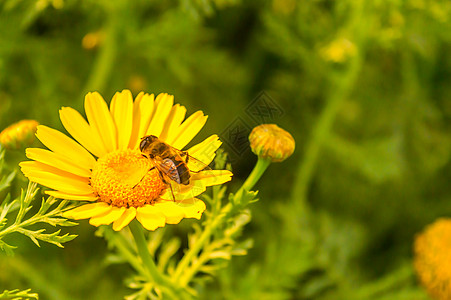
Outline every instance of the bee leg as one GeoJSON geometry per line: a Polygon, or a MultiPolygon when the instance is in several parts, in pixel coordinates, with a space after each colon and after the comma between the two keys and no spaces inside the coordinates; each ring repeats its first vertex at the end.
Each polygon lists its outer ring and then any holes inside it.
{"type": "Polygon", "coordinates": [[[168,185],[170,189],[172,198],[175,203],[175,198],[174,193],[172,187],[172,186],[165,178],[163,174],[160,170],[158,170],[159,172],[160,177],[163,182],[164,183],[168,185]]]}
{"type": "Polygon", "coordinates": [[[179,155],[182,157],[186,157],[185,162],[187,165],[189,158],[189,156],[187,151],[181,151],[183,152],[179,155]]]}
{"type": "Polygon", "coordinates": [[[175,202],[175,198],[174,193],[172,187],[172,186],[170,183],[169,185],[171,192],[171,193],[173,200],[173,202],[175,202]]]}

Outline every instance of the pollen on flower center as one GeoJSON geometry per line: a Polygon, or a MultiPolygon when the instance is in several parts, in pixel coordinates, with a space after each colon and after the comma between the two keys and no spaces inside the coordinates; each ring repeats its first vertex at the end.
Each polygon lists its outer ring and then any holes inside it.
{"type": "Polygon", "coordinates": [[[107,203],[117,207],[140,207],[147,204],[153,204],[166,186],[159,176],[158,172],[154,167],[151,171],[152,164],[147,158],[143,157],[141,151],[128,149],[126,150],[117,150],[106,155],[98,159],[92,171],[91,182],[91,186],[99,198],[99,201],[107,203]]]}

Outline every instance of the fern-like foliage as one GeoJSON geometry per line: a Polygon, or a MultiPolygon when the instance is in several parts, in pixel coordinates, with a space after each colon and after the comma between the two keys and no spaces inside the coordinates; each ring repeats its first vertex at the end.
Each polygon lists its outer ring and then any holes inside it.
{"type": "MultiPolygon", "coordinates": [[[[236,194],[227,194],[226,186],[213,187],[211,195],[203,194],[203,198],[210,206],[204,214],[204,222],[193,224],[193,230],[188,236],[187,245],[183,243],[179,236],[172,236],[171,230],[165,227],[149,233],[147,237],[149,254],[155,259],[158,270],[172,281],[174,285],[186,291],[188,295],[197,296],[197,291],[221,269],[225,267],[233,256],[240,255],[246,255],[248,249],[254,244],[251,239],[242,239],[241,234],[244,227],[251,219],[251,214],[247,206],[251,203],[256,201],[256,192],[241,191],[236,194]]],[[[132,236],[128,230],[124,230],[119,233],[113,232],[109,226],[101,226],[97,232],[108,241],[110,248],[117,250],[107,258],[110,263],[122,263],[129,262],[139,274],[131,277],[127,280],[127,287],[138,291],[126,297],[127,300],[150,299],[161,299],[166,292],[154,282],[150,281],[142,267],[140,261],[135,259],[138,255],[137,251],[133,246],[132,236]]],[[[214,167],[218,169],[231,168],[226,165],[226,155],[218,152],[214,167]]]]}
{"type": "Polygon", "coordinates": [[[10,199],[5,199],[0,207],[0,249],[4,251],[9,255],[12,255],[15,246],[8,244],[4,241],[4,237],[15,232],[20,233],[28,237],[38,246],[40,246],[39,241],[51,243],[59,247],[63,247],[63,243],[67,242],[75,238],[77,235],[62,234],[60,229],[51,233],[47,233],[45,229],[30,229],[29,226],[39,223],[45,223],[54,226],[73,226],[77,224],[68,220],[62,216],[62,212],[70,208],[68,201],[60,201],[50,196],[42,200],[38,211],[34,214],[28,214],[33,207],[31,204],[35,198],[38,191],[37,183],[30,183],[26,191],[22,191],[20,198],[12,201],[7,201],[10,199]],[[8,217],[15,215],[14,222],[8,225],[8,217]],[[59,202],[56,207],[53,205],[59,202]]]}
{"type": "Polygon", "coordinates": [[[38,300],[39,298],[38,294],[37,293],[33,293],[32,294],[31,289],[23,290],[16,289],[14,290],[7,290],[3,291],[0,295],[0,299],[22,300],[29,300],[33,299],[38,300]]]}

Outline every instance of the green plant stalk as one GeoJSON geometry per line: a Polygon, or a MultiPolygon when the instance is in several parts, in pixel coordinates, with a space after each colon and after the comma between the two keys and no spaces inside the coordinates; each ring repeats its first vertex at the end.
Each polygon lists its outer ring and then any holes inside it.
{"type": "Polygon", "coordinates": [[[240,193],[244,191],[250,191],[258,181],[266,170],[270,164],[271,162],[270,160],[262,158],[258,158],[258,160],[254,168],[240,189],[236,194],[235,197],[241,197],[240,193]]]}
{"type": "Polygon", "coordinates": [[[116,11],[112,10],[107,21],[105,32],[105,38],[94,63],[93,68],[82,92],[81,98],[84,98],[86,93],[94,90],[101,91],[104,89],[110,74],[111,74],[118,51],[117,48],[118,47],[117,38],[119,30],[117,24],[119,18],[116,11]]]}
{"type": "Polygon", "coordinates": [[[150,277],[156,284],[170,295],[174,299],[189,299],[190,295],[185,291],[175,284],[164,275],[160,273],[148,249],[147,241],[144,234],[141,224],[140,225],[136,219],[129,224],[129,227],[135,240],[139,255],[150,277]]]}
{"type": "Polygon", "coordinates": [[[259,158],[256,165],[247,179],[235,195],[233,201],[229,203],[221,209],[221,211],[212,222],[208,223],[200,237],[193,246],[186,253],[177,266],[177,267],[172,278],[174,282],[179,282],[185,287],[189,282],[194,273],[185,273],[194,257],[195,258],[216,229],[220,226],[233,210],[234,206],[232,203],[237,203],[242,197],[245,191],[250,191],[261,177],[271,162],[263,158],[259,158]]]}
{"type": "Polygon", "coordinates": [[[43,273],[38,271],[35,265],[31,265],[26,259],[18,255],[12,257],[8,257],[7,262],[0,261],[2,265],[5,263],[13,270],[15,274],[9,274],[12,275],[16,275],[26,281],[35,290],[39,290],[40,298],[45,299],[56,300],[60,299],[71,300],[73,299],[71,295],[64,292],[61,287],[53,283],[52,281],[45,277],[43,273]]]}
{"type": "Polygon", "coordinates": [[[130,250],[128,247],[128,243],[120,233],[113,232],[110,226],[105,226],[104,230],[105,230],[107,237],[108,241],[110,241],[117,249],[120,253],[129,263],[135,270],[143,276],[148,276],[148,274],[143,267],[141,263],[134,254],[130,250]]]}
{"type": "Polygon", "coordinates": [[[36,223],[43,222],[49,217],[54,217],[59,215],[63,210],[57,212],[41,215],[37,216],[39,217],[34,216],[30,218],[18,223],[16,222],[10,226],[0,232],[0,239],[8,234],[15,232],[22,228],[32,225],[36,223]]]}
{"type": "MultiPolygon", "coordinates": [[[[361,53],[357,53],[354,57],[350,59],[348,67],[344,74],[335,74],[331,79],[333,88],[331,88],[326,106],[319,117],[317,122],[313,130],[311,139],[307,145],[304,157],[299,166],[297,179],[295,179],[292,199],[303,210],[307,209],[306,200],[309,186],[314,173],[317,162],[324,144],[329,137],[334,122],[344,100],[347,99],[352,90],[362,65],[362,60],[361,53]]],[[[359,31],[356,34],[356,41],[359,41],[359,31]]],[[[360,46],[360,52],[363,52],[363,47],[361,42],[360,46]]],[[[357,12],[355,18],[359,19],[360,14],[357,12]]]]}
{"type": "Polygon", "coordinates": [[[180,280],[180,285],[185,286],[189,283],[192,277],[194,277],[198,270],[208,261],[208,257],[209,256],[205,255],[205,252],[201,252],[203,253],[196,259],[196,261],[191,264],[185,271],[183,276],[180,280]]]}

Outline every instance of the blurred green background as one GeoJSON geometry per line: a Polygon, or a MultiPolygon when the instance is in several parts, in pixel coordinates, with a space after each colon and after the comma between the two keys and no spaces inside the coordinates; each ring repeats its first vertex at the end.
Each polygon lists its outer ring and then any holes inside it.
{"type": "MultiPolygon", "coordinates": [[[[447,0],[304,1],[286,0],[256,1],[216,0],[146,1],[4,0],[0,3],[0,129],[27,117],[54,128],[63,129],[58,117],[58,108],[70,105],[83,113],[83,96],[88,91],[99,91],[108,102],[115,92],[127,88],[136,96],[141,90],[151,93],[168,92],[191,113],[201,109],[209,116],[209,121],[194,143],[216,132],[221,136],[236,176],[230,188],[233,192],[247,176],[256,160],[245,140],[251,128],[263,122],[274,123],[291,132],[297,142],[295,154],[285,162],[272,165],[258,185],[260,201],[251,206],[253,218],[242,238],[254,238],[254,246],[246,257],[237,257],[200,291],[203,299],[429,299],[417,283],[411,264],[414,235],[438,217],[451,215],[450,157],[451,79],[451,2],[447,0]]],[[[95,229],[82,220],[80,227],[66,229],[80,236],[61,249],[47,244],[38,248],[30,241],[17,235],[12,237],[19,248],[14,258],[0,255],[0,289],[31,288],[44,299],[121,299],[132,292],[123,286],[123,278],[132,272],[126,266],[105,264],[107,247],[104,241],[94,235],[95,229]]],[[[21,150],[7,152],[10,168],[25,157],[21,150]]]]}

